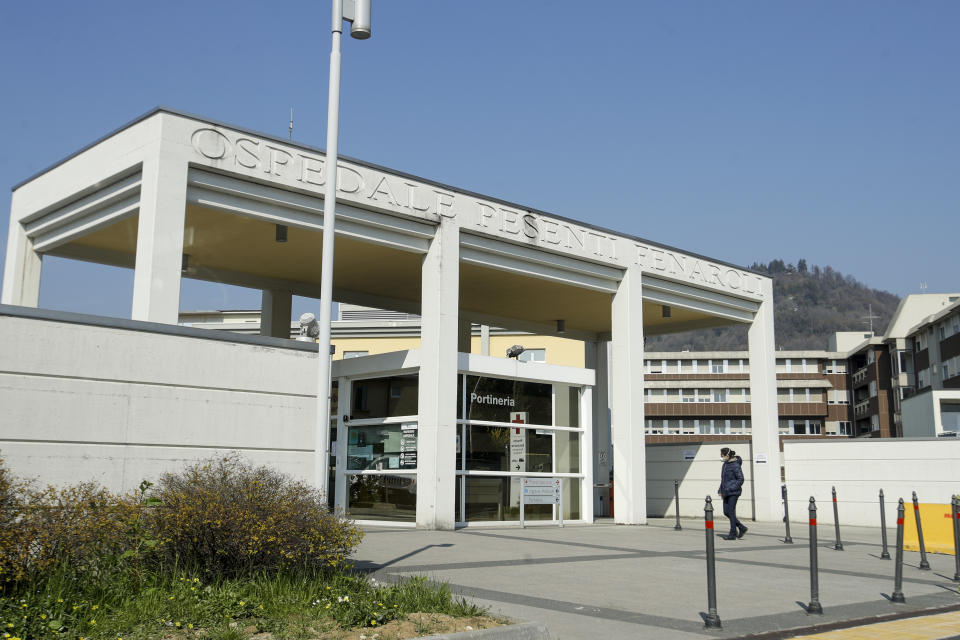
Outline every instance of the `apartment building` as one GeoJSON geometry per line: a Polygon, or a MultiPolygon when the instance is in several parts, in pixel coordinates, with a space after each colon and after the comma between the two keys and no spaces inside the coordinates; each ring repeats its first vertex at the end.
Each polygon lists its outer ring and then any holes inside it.
{"type": "Polygon", "coordinates": [[[960,432],[960,296],[951,296],[943,309],[925,318],[910,329],[904,341],[910,350],[912,370],[917,373],[905,381],[902,405],[902,419],[904,436],[921,436],[957,437],[960,432]]]}
{"type": "MultiPolygon", "coordinates": [[[[750,414],[749,363],[745,352],[650,352],[646,354],[645,393],[646,433],[650,442],[676,441],[676,435],[689,437],[716,435],[748,436],[751,431],[750,414]]],[[[779,431],[782,436],[854,436],[850,415],[851,398],[848,386],[847,363],[844,353],[822,351],[777,351],[776,366],[779,431]]]]}

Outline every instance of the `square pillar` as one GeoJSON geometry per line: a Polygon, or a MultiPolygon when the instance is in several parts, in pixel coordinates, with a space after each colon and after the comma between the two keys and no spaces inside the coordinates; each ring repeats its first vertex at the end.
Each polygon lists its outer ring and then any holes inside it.
{"type": "Polygon", "coordinates": [[[34,307],[38,307],[41,274],[42,256],[33,250],[33,243],[27,236],[19,220],[23,212],[18,211],[16,194],[14,194],[11,204],[10,218],[5,265],[0,302],[7,304],[34,307]]]}
{"type": "Polygon", "coordinates": [[[469,320],[459,319],[458,322],[458,338],[457,351],[465,353],[471,353],[472,347],[472,324],[469,320]]]}
{"type": "Polygon", "coordinates": [[[488,356],[490,355],[490,326],[485,324],[480,326],[481,332],[481,354],[488,356]]]}
{"type": "Polygon", "coordinates": [[[455,513],[457,372],[457,353],[460,325],[458,319],[459,281],[459,231],[455,219],[443,217],[422,263],[421,313],[422,331],[418,403],[419,414],[416,523],[418,528],[454,530],[456,519],[455,513]]]}
{"type": "Polygon", "coordinates": [[[287,291],[263,290],[262,294],[260,335],[281,338],[290,338],[291,332],[292,293],[287,291]]]}
{"type": "Polygon", "coordinates": [[[334,490],[334,508],[344,513],[347,508],[347,484],[348,478],[346,474],[348,457],[348,434],[349,424],[344,421],[344,416],[349,415],[352,404],[352,389],[350,379],[342,377],[338,379],[338,413],[336,417],[337,431],[337,439],[334,453],[336,457],[336,474],[334,487],[327,490],[334,490]]]}
{"type": "Polygon", "coordinates": [[[643,374],[643,318],[641,270],[635,266],[627,269],[613,297],[612,307],[611,380],[611,430],[612,434],[615,507],[613,512],[617,524],[643,524],[647,523],[646,498],[645,432],[643,374]]]}
{"type": "Polygon", "coordinates": [[[592,491],[592,512],[595,516],[606,517],[610,516],[609,491],[611,462],[610,457],[611,434],[610,429],[609,374],[609,341],[585,342],[585,367],[595,371],[595,383],[592,406],[592,429],[590,434],[592,445],[592,476],[591,485],[587,487],[592,491]]]}
{"type": "Polygon", "coordinates": [[[184,159],[175,157],[173,153],[167,153],[161,148],[159,152],[147,156],[143,163],[131,319],[176,324],[178,320],[181,271],[183,263],[184,229],[188,165],[184,159]]]}
{"type": "Polygon", "coordinates": [[[748,330],[748,340],[750,371],[749,376],[751,399],[751,425],[753,461],[748,461],[752,470],[754,518],[761,521],[778,521],[782,516],[780,508],[780,459],[778,412],[776,386],[774,319],[772,280],[763,278],[761,285],[763,300],[748,330]],[[765,458],[766,462],[756,462],[765,458]]]}

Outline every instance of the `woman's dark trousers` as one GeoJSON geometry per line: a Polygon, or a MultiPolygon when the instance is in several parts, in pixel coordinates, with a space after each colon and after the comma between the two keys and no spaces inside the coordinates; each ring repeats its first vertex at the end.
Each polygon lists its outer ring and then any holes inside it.
{"type": "Polygon", "coordinates": [[[738,529],[742,527],[736,516],[736,505],[740,495],[727,495],[723,497],[723,514],[730,519],[730,536],[736,536],[738,533],[738,529]]]}

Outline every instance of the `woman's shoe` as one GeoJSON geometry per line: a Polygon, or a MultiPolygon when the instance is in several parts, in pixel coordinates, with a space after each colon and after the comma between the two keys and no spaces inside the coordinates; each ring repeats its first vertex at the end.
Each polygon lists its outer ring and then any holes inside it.
{"type": "Polygon", "coordinates": [[[738,531],[738,532],[736,536],[738,539],[743,537],[748,530],[748,528],[744,526],[738,531]]]}

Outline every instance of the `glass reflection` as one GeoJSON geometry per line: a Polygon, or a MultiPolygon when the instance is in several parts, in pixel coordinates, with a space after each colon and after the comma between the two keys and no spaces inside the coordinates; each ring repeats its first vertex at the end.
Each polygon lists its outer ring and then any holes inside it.
{"type": "Polygon", "coordinates": [[[414,522],[416,517],[416,475],[356,475],[348,476],[349,483],[346,512],[352,519],[370,519],[414,522]]]}

